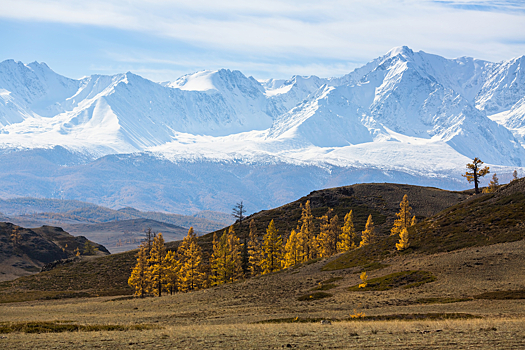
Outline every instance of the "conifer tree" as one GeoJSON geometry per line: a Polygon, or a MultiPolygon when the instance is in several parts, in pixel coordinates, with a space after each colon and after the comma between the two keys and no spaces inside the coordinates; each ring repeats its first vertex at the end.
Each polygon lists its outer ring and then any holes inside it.
{"type": "Polygon", "coordinates": [[[337,244],[338,252],[343,252],[351,250],[356,248],[355,241],[356,234],[353,222],[353,214],[351,209],[350,212],[344,216],[344,225],[341,229],[340,241],[337,244]]]}
{"type": "Polygon", "coordinates": [[[488,187],[483,189],[482,193],[490,193],[494,192],[499,188],[500,184],[499,185],[499,180],[496,173],[494,173],[492,178],[490,182],[488,187]]]}
{"type": "Polygon", "coordinates": [[[149,273],[151,284],[151,288],[153,293],[157,296],[162,296],[162,292],[166,279],[166,268],[165,261],[166,251],[163,237],[161,232],[154,237],[152,244],[150,254],[148,261],[149,267],[149,273]]]}
{"type": "Polygon", "coordinates": [[[319,248],[319,256],[324,257],[328,257],[334,255],[337,251],[337,244],[339,228],[338,225],[338,215],[332,216],[333,209],[329,208],[326,214],[320,218],[321,222],[320,227],[320,232],[318,236],[319,248]]]}
{"type": "Polygon", "coordinates": [[[280,270],[281,266],[282,244],[282,238],[275,226],[273,219],[269,225],[264,236],[264,241],[263,245],[264,257],[262,261],[263,274],[265,274],[276,271],[280,270]]]}
{"type": "Polygon", "coordinates": [[[133,269],[130,277],[128,280],[128,284],[135,290],[134,295],[138,296],[143,297],[150,291],[150,280],[148,262],[147,247],[144,243],[139,247],[139,251],[137,255],[137,263],[133,269]]]}
{"type": "Polygon", "coordinates": [[[372,220],[372,215],[370,214],[367,220],[367,222],[365,226],[365,230],[362,233],[361,241],[360,243],[360,247],[367,245],[371,243],[374,243],[375,239],[375,229],[374,224],[372,220]]]}
{"type": "Polygon", "coordinates": [[[314,230],[313,217],[310,205],[309,199],[304,206],[304,208],[301,204],[302,211],[301,218],[299,221],[300,227],[299,237],[302,248],[303,261],[304,261],[316,258],[318,253],[318,246],[316,238],[314,234],[314,230]]]}
{"type": "Polygon", "coordinates": [[[360,278],[362,282],[363,283],[359,284],[358,288],[365,288],[367,286],[367,282],[368,276],[366,272],[367,271],[363,271],[360,276],[360,278]]]}
{"type": "Polygon", "coordinates": [[[395,235],[401,233],[403,229],[408,229],[412,224],[412,220],[415,220],[415,216],[411,218],[411,212],[412,208],[410,207],[407,194],[405,194],[400,204],[400,212],[396,213],[397,219],[395,219],[393,228],[391,230],[391,235],[395,235]]]}
{"type": "Polygon", "coordinates": [[[296,265],[300,263],[302,258],[301,254],[301,250],[300,243],[298,239],[298,236],[295,230],[292,230],[290,235],[285,245],[285,254],[283,262],[284,264],[284,268],[287,268],[296,265]]]}
{"type": "Polygon", "coordinates": [[[403,228],[403,229],[399,235],[400,236],[399,241],[400,242],[396,243],[396,248],[399,252],[408,248],[410,244],[409,245],[408,238],[409,234],[407,228],[403,228]]]}
{"type": "Polygon", "coordinates": [[[75,256],[78,257],[81,255],[79,248],[78,247],[73,251],[75,252],[75,256]]]}
{"type": "Polygon", "coordinates": [[[244,231],[242,228],[245,217],[244,215],[246,211],[242,200],[241,202],[237,203],[232,210],[232,216],[237,219],[239,226],[239,230],[243,233],[242,238],[243,236],[243,242],[241,248],[241,252],[242,268],[243,274],[247,274],[249,269],[249,264],[248,241],[248,236],[245,229],[244,231]]]}
{"type": "Polygon", "coordinates": [[[486,166],[483,168],[480,167],[485,163],[476,157],[475,156],[472,163],[468,163],[466,166],[468,171],[464,174],[461,175],[466,178],[469,183],[474,182],[475,186],[475,193],[478,194],[479,192],[479,184],[480,178],[490,173],[489,169],[490,168],[486,166]]]}
{"type": "Polygon", "coordinates": [[[221,254],[220,250],[219,243],[216,232],[214,232],[212,244],[213,244],[212,249],[212,254],[210,257],[209,261],[211,269],[210,277],[212,286],[213,285],[217,285],[219,280],[219,271],[221,264],[221,254]]]}
{"type": "Polygon", "coordinates": [[[19,231],[19,227],[18,226],[14,226],[12,230],[11,239],[13,247],[16,248],[18,247],[21,241],[21,235],[19,231]]]}
{"type": "Polygon", "coordinates": [[[166,283],[165,286],[168,291],[172,294],[180,289],[179,277],[180,269],[180,264],[179,259],[175,251],[168,251],[164,259],[165,263],[165,279],[166,283]]]}
{"type": "Polygon", "coordinates": [[[242,247],[240,240],[236,235],[234,231],[233,226],[230,226],[227,238],[228,257],[227,264],[227,273],[229,281],[232,282],[242,277],[243,273],[243,266],[242,255],[241,251],[242,247]]]}
{"type": "Polygon", "coordinates": [[[197,243],[197,237],[192,227],[190,227],[187,235],[179,247],[178,252],[180,259],[181,266],[180,273],[180,289],[185,292],[200,289],[205,281],[206,277],[205,273],[202,272],[202,251],[200,247],[197,243]]]}
{"type": "Polygon", "coordinates": [[[261,268],[263,257],[262,247],[260,243],[257,234],[257,230],[253,218],[250,222],[249,227],[250,232],[249,237],[248,247],[249,257],[249,267],[251,275],[254,276],[258,275],[262,273],[262,268],[261,268]]]}
{"type": "Polygon", "coordinates": [[[92,242],[86,241],[84,245],[83,251],[83,255],[96,255],[98,248],[94,247],[91,243],[92,242]]]}

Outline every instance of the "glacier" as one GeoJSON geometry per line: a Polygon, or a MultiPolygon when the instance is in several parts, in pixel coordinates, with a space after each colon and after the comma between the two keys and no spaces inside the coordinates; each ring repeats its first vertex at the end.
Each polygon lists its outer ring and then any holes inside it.
{"type": "Polygon", "coordinates": [[[463,190],[469,186],[460,175],[471,158],[480,157],[505,182],[515,169],[525,175],[525,56],[496,63],[465,57],[449,59],[402,46],[341,77],[294,76],[289,79],[272,79],[260,81],[234,70],[201,71],[183,76],[175,81],[156,83],[129,72],[111,76],[95,75],[79,79],[71,79],[57,74],[44,63],[24,63],[7,60],[0,63],[0,194],[4,197],[30,196],[84,200],[114,208],[133,206],[139,209],[191,213],[201,210],[229,211],[235,202],[243,200],[253,211],[277,206],[305,195],[312,190],[361,182],[400,182],[463,190]]]}

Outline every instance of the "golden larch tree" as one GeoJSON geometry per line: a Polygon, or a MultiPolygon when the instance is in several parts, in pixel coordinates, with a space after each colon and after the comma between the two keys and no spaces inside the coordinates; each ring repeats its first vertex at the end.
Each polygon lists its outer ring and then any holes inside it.
{"type": "Polygon", "coordinates": [[[264,256],[262,262],[263,275],[272,272],[277,271],[281,269],[282,243],[282,238],[275,226],[273,219],[269,225],[263,238],[263,248],[264,256]]]}
{"type": "Polygon", "coordinates": [[[319,257],[328,257],[334,255],[337,251],[337,243],[339,230],[338,221],[338,215],[332,216],[333,209],[329,208],[326,214],[319,218],[321,220],[320,227],[320,232],[318,236],[319,248],[319,257]]]}
{"type": "Polygon", "coordinates": [[[469,183],[474,182],[475,188],[475,193],[478,194],[479,192],[479,184],[480,178],[490,173],[489,169],[490,168],[486,166],[483,168],[480,167],[485,163],[476,157],[475,156],[472,163],[469,163],[466,165],[467,169],[466,173],[461,175],[466,178],[469,183]]]}
{"type": "Polygon", "coordinates": [[[233,226],[230,226],[227,238],[227,245],[228,255],[227,265],[229,281],[232,282],[242,277],[244,273],[243,267],[243,263],[242,250],[243,248],[241,243],[239,237],[237,237],[234,231],[233,226]]]}
{"type": "Polygon", "coordinates": [[[202,272],[202,251],[197,242],[197,237],[192,227],[190,227],[187,235],[179,247],[178,252],[180,259],[181,266],[180,273],[180,289],[185,292],[190,291],[197,290],[201,288],[205,282],[206,276],[204,272],[202,272]]]}
{"type": "Polygon", "coordinates": [[[301,248],[300,243],[298,239],[298,235],[295,230],[292,230],[290,235],[285,245],[285,254],[283,262],[285,268],[287,268],[299,264],[302,260],[301,248]]]}
{"type": "Polygon", "coordinates": [[[249,262],[249,269],[252,276],[258,275],[262,273],[262,268],[261,268],[263,257],[262,245],[259,241],[255,224],[254,220],[252,219],[249,225],[249,240],[248,244],[249,262]]]}
{"type": "Polygon", "coordinates": [[[302,213],[299,222],[299,236],[302,248],[302,253],[304,261],[316,258],[318,253],[318,245],[317,240],[314,234],[314,227],[313,218],[310,205],[310,201],[308,200],[303,207],[301,204],[302,213]]]}
{"type": "Polygon", "coordinates": [[[408,248],[410,244],[409,243],[409,234],[407,229],[405,228],[404,228],[399,235],[400,236],[399,241],[400,242],[396,243],[396,248],[399,252],[408,248]]]}
{"type": "Polygon", "coordinates": [[[337,244],[337,248],[338,252],[345,252],[356,248],[355,241],[356,233],[353,222],[353,213],[351,209],[350,212],[345,215],[344,220],[344,225],[341,229],[341,232],[339,240],[337,244]]]}
{"type": "Polygon", "coordinates": [[[494,192],[500,187],[499,180],[496,173],[494,173],[492,178],[487,188],[484,188],[482,192],[485,193],[492,193],[494,192]]]}
{"type": "Polygon", "coordinates": [[[367,282],[368,276],[366,272],[367,271],[363,271],[360,276],[360,278],[362,282],[363,283],[359,284],[358,288],[364,288],[366,287],[368,283],[367,282]]]}
{"type": "Polygon", "coordinates": [[[168,251],[164,259],[165,263],[165,279],[166,283],[165,286],[168,291],[172,294],[175,292],[179,291],[179,277],[180,269],[181,265],[176,251],[168,251]]]}
{"type": "Polygon", "coordinates": [[[361,247],[369,244],[374,243],[376,235],[375,234],[375,227],[372,219],[372,215],[370,214],[367,220],[364,231],[362,231],[360,246],[361,247]]]}
{"type": "Polygon", "coordinates": [[[150,286],[151,286],[149,273],[148,258],[147,248],[145,244],[142,244],[139,248],[137,256],[137,262],[135,266],[132,270],[130,278],[128,280],[128,284],[135,290],[133,294],[142,298],[146,294],[150,292],[150,286]]]}
{"type": "Polygon", "coordinates": [[[391,230],[391,235],[396,235],[401,233],[403,229],[408,229],[412,224],[412,220],[416,218],[411,216],[411,212],[412,208],[410,207],[407,194],[405,194],[400,204],[400,209],[399,213],[396,213],[397,218],[394,220],[394,224],[391,230]]]}
{"type": "Polygon", "coordinates": [[[166,267],[165,262],[166,250],[164,241],[162,233],[158,233],[153,240],[151,247],[150,254],[148,261],[152,292],[157,296],[162,296],[162,291],[164,287],[166,276],[166,267]]]}

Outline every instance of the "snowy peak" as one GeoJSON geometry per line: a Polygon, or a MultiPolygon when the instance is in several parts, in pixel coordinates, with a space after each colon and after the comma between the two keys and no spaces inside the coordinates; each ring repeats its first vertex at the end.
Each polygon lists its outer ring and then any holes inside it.
{"type": "Polygon", "coordinates": [[[111,76],[95,75],[78,80],[69,79],[56,74],[45,64],[36,62],[25,65],[11,60],[0,63],[0,140],[4,148],[25,147],[50,147],[58,145],[99,155],[114,153],[149,151],[197,154],[205,148],[219,160],[238,152],[251,159],[276,157],[284,161],[296,162],[298,158],[314,162],[327,162],[323,154],[338,150],[337,159],[350,159],[353,151],[378,147],[382,149],[403,149],[405,154],[416,151],[416,144],[444,150],[459,157],[482,156],[485,161],[497,164],[514,165],[525,164],[525,151],[519,142],[525,141],[525,119],[523,112],[525,97],[524,56],[497,64],[465,57],[450,59],[401,46],[342,77],[325,79],[314,76],[293,76],[287,80],[270,80],[259,82],[238,71],[225,69],[188,74],[171,83],[157,84],[130,72],[111,76]]]}

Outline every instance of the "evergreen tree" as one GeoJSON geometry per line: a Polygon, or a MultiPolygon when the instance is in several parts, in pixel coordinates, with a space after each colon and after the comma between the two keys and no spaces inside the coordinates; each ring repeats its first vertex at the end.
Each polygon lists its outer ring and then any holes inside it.
{"type": "Polygon", "coordinates": [[[403,228],[403,229],[399,235],[400,236],[399,241],[400,242],[396,243],[396,248],[399,252],[408,248],[410,244],[409,245],[408,238],[409,234],[407,228],[403,228]]]}
{"type": "Polygon", "coordinates": [[[337,251],[337,244],[339,228],[338,225],[338,215],[332,216],[333,209],[329,208],[326,214],[320,218],[321,222],[320,227],[320,232],[318,236],[319,248],[319,256],[324,257],[328,257],[334,255],[337,251]]]}
{"type": "Polygon", "coordinates": [[[367,245],[374,242],[375,240],[375,229],[374,224],[372,220],[372,215],[370,214],[367,220],[367,222],[365,226],[365,230],[362,233],[362,239],[361,237],[360,247],[367,245]]]}
{"type": "Polygon", "coordinates": [[[157,296],[162,296],[162,292],[166,278],[166,267],[165,263],[166,251],[163,237],[160,232],[153,240],[151,248],[150,255],[148,260],[149,268],[149,273],[151,282],[152,292],[157,296]]]}
{"type": "Polygon", "coordinates": [[[172,294],[178,291],[180,286],[179,279],[179,275],[181,266],[176,252],[174,251],[168,251],[164,259],[165,263],[165,282],[166,280],[165,286],[168,291],[172,294]]]}
{"type": "Polygon", "coordinates": [[[265,274],[276,271],[280,270],[281,266],[282,239],[282,238],[275,226],[273,219],[269,225],[264,236],[264,241],[263,245],[264,257],[262,261],[263,274],[265,274]]]}
{"type": "Polygon", "coordinates": [[[356,234],[353,222],[353,214],[351,209],[350,212],[344,216],[344,225],[341,229],[340,242],[337,243],[337,248],[339,252],[343,252],[351,250],[356,248],[355,242],[356,234]]]}
{"type": "Polygon", "coordinates": [[[142,297],[146,294],[150,292],[150,280],[148,264],[147,246],[143,244],[139,247],[139,251],[137,255],[137,263],[133,269],[130,277],[128,280],[128,284],[135,290],[134,295],[142,297]]]}
{"type": "Polygon", "coordinates": [[[484,162],[477,158],[477,157],[473,159],[473,162],[466,165],[467,169],[466,173],[461,175],[466,178],[469,183],[474,182],[475,186],[475,193],[478,194],[479,192],[479,184],[480,178],[490,173],[489,167],[480,168],[484,162]]]}
{"type": "Polygon", "coordinates": [[[292,230],[290,235],[285,245],[285,254],[283,264],[284,262],[284,268],[287,268],[296,265],[302,261],[300,241],[299,243],[298,236],[295,230],[292,230]]]}
{"type": "Polygon", "coordinates": [[[243,243],[241,249],[241,254],[242,268],[243,274],[247,275],[249,268],[249,263],[248,240],[248,236],[246,230],[242,229],[243,222],[245,218],[244,213],[245,215],[246,211],[242,201],[235,205],[232,211],[232,216],[235,217],[239,225],[240,232],[243,232],[243,243]]]}
{"type": "Polygon", "coordinates": [[[249,267],[251,275],[254,276],[258,275],[262,273],[262,269],[261,267],[263,258],[263,254],[261,245],[258,238],[257,231],[253,218],[250,222],[249,227],[250,232],[249,237],[248,247],[249,259],[249,267]]]}
{"type": "Polygon", "coordinates": [[[407,194],[405,194],[400,204],[400,212],[396,213],[397,219],[395,219],[393,228],[391,230],[391,235],[395,235],[401,233],[403,229],[408,229],[412,224],[412,220],[415,220],[415,216],[411,218],[411,212],[412,208],[410,207],[407,194]]]}
{"type": "Polygon", "coordinates": [[[313,216],[311,211],[310,202],[311,201],[307,201],[303,208],[301,204],[302,212],[301,217],[299,221],[300,229],[299,235],[300,241],[302,248],[303,261],[304,261],[316,258],[318,253],[318,244],[314,232],[313,216]]]}
{"type": "Polygon", "coordinates": [[[202,272],[202,251],[200,247],[197,243],[197,237],[192,227],[190,228],[187,235],[179,247],[178,252],[180,259],[181,266],[180,273],[180,289],[185,292],[200,289],[204,284],[206,277],[205,273],[202,272]]]}

